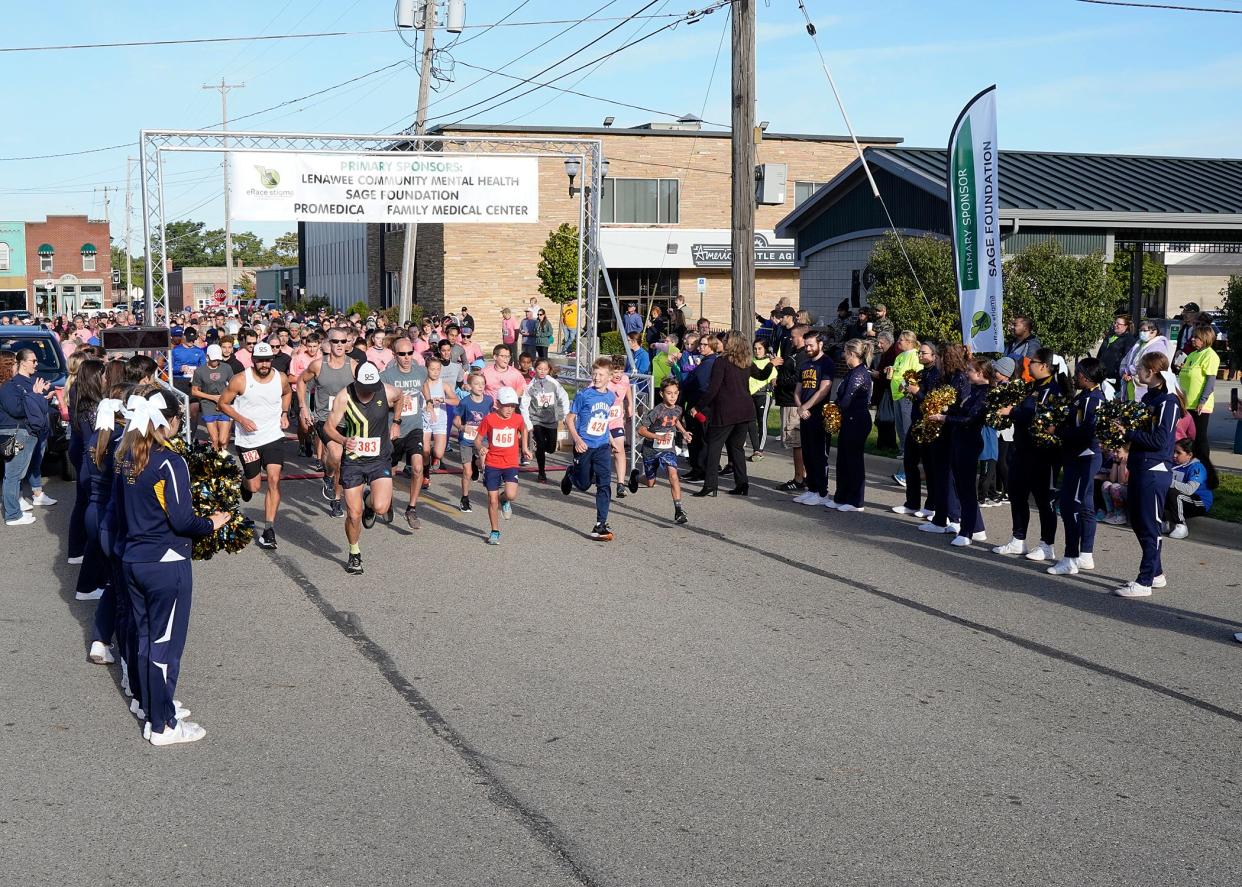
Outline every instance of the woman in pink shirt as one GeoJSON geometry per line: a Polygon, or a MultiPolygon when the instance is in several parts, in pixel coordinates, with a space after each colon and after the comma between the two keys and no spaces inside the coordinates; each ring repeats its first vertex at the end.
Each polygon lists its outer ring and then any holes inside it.
{"type": "Polygon", "coordinates": [[[514,347],[517,339],[518,323],[513,317],[510,309],[506,308],[501,310],[502,320],[502,343],[514,347]]]}
{"type": "Polygon", "coordinates": [[[371,341],[366,351],[367,360],[376,366],[378,370],[382,372],[388,364],[392,362],[394,356],[386,340],[387,334],[381,330],[377,330],[371,334],[371,341]]]}

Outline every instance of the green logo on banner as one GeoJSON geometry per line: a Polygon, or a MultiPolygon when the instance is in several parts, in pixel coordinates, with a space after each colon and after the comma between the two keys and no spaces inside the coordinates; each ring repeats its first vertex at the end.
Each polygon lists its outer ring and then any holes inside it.
{"type": "Polygon", "coordinates": [[[280,179],[279,173],[276,170],[256,165],[255,168],[258,174],[261,185],[268,189],[273,189],[279,185],[280,179]]]}
{"type": "Polygon", "coordinates": [[[980,333],[989,330],[992,325],[991,315],[985,311],[979,311],[974,314],[972,324],[970,335],[972,339],[980,333]]]}
{"type": "Polygon", "coordinates": [[[962,291],[979,289],[979,266],[976,209],[977,199],[971,121],[968,115],[961,128],[953,151],[953,180],[952,184],[954,229],[960,284],[962,291]]]}

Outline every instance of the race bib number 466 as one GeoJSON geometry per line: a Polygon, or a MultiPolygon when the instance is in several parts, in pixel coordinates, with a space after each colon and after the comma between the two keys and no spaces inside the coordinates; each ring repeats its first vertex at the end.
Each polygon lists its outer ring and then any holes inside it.
{"type": "Polygon", "coordinates": [[[491,443],[493,447],[500,448],[508,448],[514,446],[516,442],[516,429],[512,428],[500,428],[492,431],[491,436],[491,443]]]}

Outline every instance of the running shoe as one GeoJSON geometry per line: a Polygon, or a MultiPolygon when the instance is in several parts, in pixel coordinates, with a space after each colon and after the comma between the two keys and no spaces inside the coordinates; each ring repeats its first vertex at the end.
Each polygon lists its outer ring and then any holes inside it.
{"type": "Polygon", "coordinates": [[[591,532],[591,538],[597,541],[612,541],[614,537],[612,532],[607,523],[597,523],[593,528],[591,532]]]}
{"type": "Polygon", "coordinates": [[[360,553],[356,554],[350,554],[345,568],[347,573],[359,575],[364,572],[360,553]]]}
{"type": "Polygon", "coordinates": [[[789,492],[800,491],[805,490],[805,482],[796,479],[792,479],[785,482],[778,487],[781,491],[789,492]]]}
{"type": "Polygon", "coordinates": [[[571,472],[567,469],[564,473],[560,485],[560,490],[564,496],[568,496],[571,494],[573,485],[571,472]]]}
{"type": "Polygon", "coordinates": [[[675,508],[674,521],[677,525],[685,525],[688,521],[687,513],[679,507],[675,508]]]}
{"type": "Polygon", "coordinates": [[[630,493],[637,493],[639,486],[639,470],[635,468],[630,471],[628,482],[628,489],[630,493]]]}
{"type": "Polygon", "coordinates": [[[622,499],[626,497],[627,493],[624,485],[619,483],[618,483],[616,487],[616,491],[615,496],[618,499],[622,499]]]}
{"type": "Polygon", "coordinates": [[[69,557],[66,562],[70,565],[81,565],[84,560],[84,556],[79,555],[75,557],[69,557]]]}
{"type": "Polygon", "coordinates": [[[318,459],[314,459],[310,464],[310,470],[313,472],[326,473],[326,466],[318,459]]]}
{"type": "Polygon", "coordinates": [[[1154,576],[1151,585],[1152,589],[1161,589],[1167,587],[1167,578],[1164,573],[1154,576]]]}
{"type": "Polygon", "coordinates": [[[914,509],[901,505],[891,507],[892,512],[899,515],[906,515],[917,516],[919,512],[917,509],[914,509]]]}
{"type": "Polygon", "coordinates": [[[1026,559],[1034,561],[1055,561],[1056,557],[1055,552],[1052,546],[1041,541],[1035,548],[1025,554],[1026,559]]]}
{"type": "Polygon", "coordinates": [[[269,550],[274,550],[277,546],[276,536],[272,527],[267,527],[256,541],[259,547],[269,550]]]}
{"type": "Polygon", "coordinates": [[[758,462],[763,460],[765,453],[761,450],[759,451],[755,451],[747,460],[753,462],[758,462]]]}
{"type": "MultiPolygon", "coordinates": [[[[416,513],[416,507],[410,506],[405,511],[405,518],[410,529],[415,530],[421,529],[421,522],[416,513]]],[[[468,499],[466,503],[468,506],[468,499]]]]}
{"type": "Polygon", "coordinates": [[[1007,555],[1023,555],[1029,552],[1025,541],[1012,537],[1010,541],[1000,546],[994,547],[992,550],[994,554],[1007,555]]]}
{"type": "Polygon", "coordinates": [[[411,466],[407,464],[403,468],[401,474],[406,478],[411,478],[413,473],[411,466]]]}
{"type": "Polygon", "coordinates": [[[248,502],[252,499],[253,493],[249,488],[246,482],[244,480],[240,486],[240,497],[243,502],[248,502]]]}
{"type": "Polygon", "coordinates": [[[501,517],[506,520],[511,519],[512,515],[512,505],[507,499],[501,502],[501,517]]]}
{"type": "Polygon", "coordinates": [[[1140,585],[1136,582],[1130,582],[1112,592],[1119,597],[1130,598],[1149,597],[1152,593],[1152,587],[1140,585]]]}
{"type": "Polygon", "coordinates": [[[1076,566],[1081,570],[1094,570],[1095,568],[1093,553],[1081,553],[1076,559],[1076,566]]]}
{"type": "Polygon", "coordinates": [[[31,497],[31,504],[37,506],[51,506],[57,504],[57,500],[49,496],[44,492],[40,491],[39,493],[31,497]]]}
{"type": "Polygon", "coordinates": [[[111,664],[115,662],[115,658],[109,647],[100,641],[97,640],[92,642],[88,655],[88,659],[93,663],[98,664],[111,664]]]}
{"type": "Polygon", "coordinates": [[[150,743],[154,746],[160,747],[177,744],[195,742],[205,737],[206,730],[196,723],[180,719],[174,727],[166,727],[160,732],[152,732],[149,738],[150,743]]]}
{"type": "Polygon", "coordinates": [[[75,599],[79,601],[96,601],[101,598],[105,590],[105,589],[101,587],[89,592],[75,592],[75,599]]]}
{"type": "Polygon", "coordinates": [[[500,542],[500,531],[491,531],[485,541],[489,545],[498,545],[500,542]]]}
{"type": "Polygon", "coordinates": [[[460,511],[464,513],[472,513],[472,509],[470,500],[468,496],[463,496],[460,501],[459,506],[460,511]]]}
{"type": "Polygon", "coordinates": [[[344,512],[341,500],[337,499],[332,499],[330,506],[330,517],[337,518],[343,516],[344,512]]]}
{"type": "Polygon", "coordinates": [[[1126,522],[1126,518],[1124,514],[1120,512],[1114,512],[1107,515],[1103,518],[1103,522],[1112,525],[1124,525],[1126,522]]]}
{"type": "Polygon", "coordinates": [[[897,485],[903,488],[907,486],[907,480],[904,472],[898,472],[891,475],[892,478],[897,485]]]}
{"type": "Polygon", "coordinates": [[[321,495],[325,500],[330,502],[335,499],[334,481],[331,476],[325,475],[322,481],[322,486],[321,495]]]}
{"type": "Polygon", "coordinates": [[[425,491],[429,489],[430,485],[429,471],[425,473],[422,480],[421,489],[425,491]]]}
{"type": "Polygon", "coordinates": [[[1178,523],[1169,532],[1169,538],[1174,539],[1184,539],[1188,537],[1188,526],[1184,523],[1178,523]]]}
{"type": "Polygon", "coordinates": [[[376,514],[371,506],[369,492],[364,500],[364,506],[361,520],[363,527],[369,529],[374,526],[376,519],[376,514]]]}

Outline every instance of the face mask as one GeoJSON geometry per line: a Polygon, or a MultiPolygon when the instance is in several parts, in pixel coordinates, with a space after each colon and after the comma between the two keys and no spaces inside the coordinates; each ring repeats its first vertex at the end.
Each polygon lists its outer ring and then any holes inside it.
{"type": "Polygon", "coordinates": [[[1150,331],[1141,331],[1139,334],[1139,338],[1141,342],[1146,342],[1150,341],[1151,337],[1150,331]]]}

